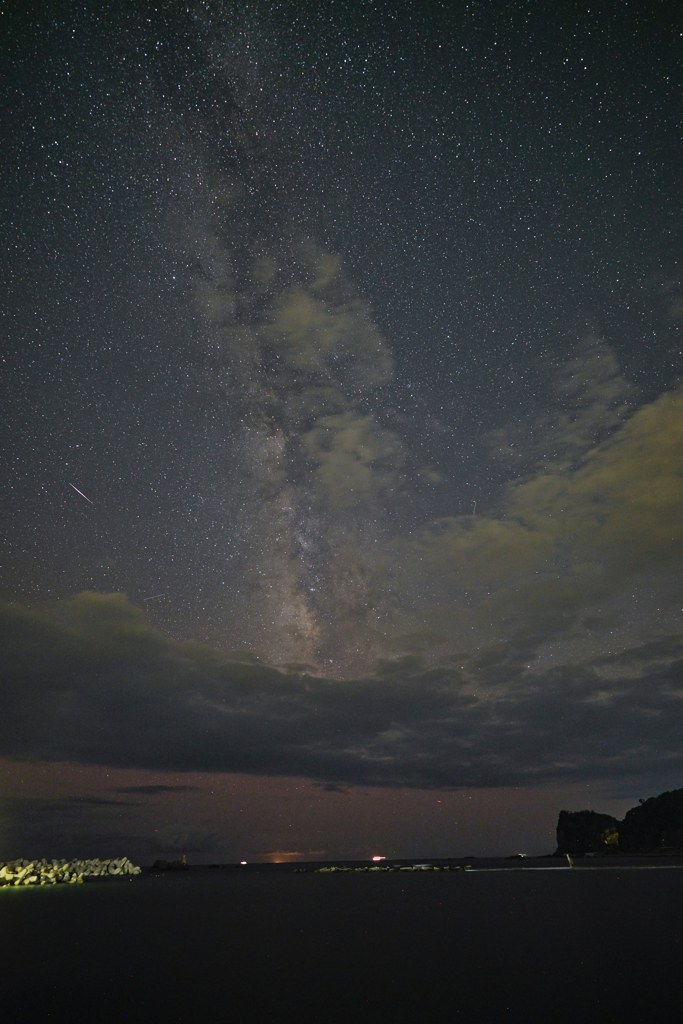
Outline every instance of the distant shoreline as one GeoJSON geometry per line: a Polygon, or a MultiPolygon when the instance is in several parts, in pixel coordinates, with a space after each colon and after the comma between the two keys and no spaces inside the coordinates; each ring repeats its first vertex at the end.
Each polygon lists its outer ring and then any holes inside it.
{"type": "MultiPolygon", "coordinates": [[[[371,873],[376,874],[400,873],[429,874],[433,873],[454,874],[494,871],[500,872],[539,871],[586,871],[640,869],[683,867],[683,855],[630,855],[611,855],[592,858],[572,857],[572,867],[564,857],[549,855],[539,857],[511,858],[435,858],[428,860],[413,861],[392,859],[379,866],[368,861],[348,860],[338,860],[321,862],[284,862],[225,863],[196,865],[188,864],[189,871],[243,873],[247,874],[262,872],[274,873],[327,874],[371,873]]],[[[145,868],[145,873],[150,873],[151,869],[145,868]]]]}

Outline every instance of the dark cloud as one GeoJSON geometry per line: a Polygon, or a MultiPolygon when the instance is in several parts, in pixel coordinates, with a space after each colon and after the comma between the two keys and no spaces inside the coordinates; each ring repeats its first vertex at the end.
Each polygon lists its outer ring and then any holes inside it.
{"type": "Polygon", "coordinates": [[[75,804],[82,804],[96,806],[139,806],[138,802],[134,801],[113,800],[109,800],[105,798],[93,797],[69,797],[68,802],[75,804]]]}
{"type": "Polygon", "coordinates": [[[141,786],[122,787],[118,787],[116,792],[125,793],[135,793],[147,795],[156,795],[167,792],[183,792],[200,789],[198,787],[192,786],[154,785],[139,785],[141,786]]]}
{"type": "Polygon", "coordinates": [[[622,652],[531,672],[524,660],[538,645],[524,635],[489,649],[468,662],[424,666],[416,656],[379,664],[373,673],[357,680],[328,680],[252,664],[239,664],[195,643],[176,644],[155,633],[123,595],[83,594],[48,617],[16,606],[3,607],[2,627],[6,664],[0,734],[3,754],[12,758],[78,761],[84,763],[178,771],[216,771],[309,777],[330,784],[430,787],[480,787],[588,779],[598,777],[646,779],[679,773],[683,765],[680,730],[683,725],[683,638],[675,636],[622,652]]]}
{"type": "MultiPolygon", "coordinates": [[[[3,856],[7,859],[20,856],[63,857],[119,856],[122,852],[137,858],[150,843],[141,841],[139,827],[131,826],[131,815],[125,811],[114,812],[117,802],[94,798],[76,798],[72,797],[47,799],[34,797],[29,799],[5,798],[0,801],[0,818],[3,835],[3,856]]],[[[117,805],[126,809],[132,805],[122,801],[117,805]]]]}
{"type": "Polygon", "coordinates": [[[217,853],[225,843],[228,830],[224,824],[211,820],[206,820],[191,825],[184,821],[169,823],[157,831],[153,837],[153,848],[159,851],[177,852],[190,851],[201,851],[205,853],[217,853]]]}

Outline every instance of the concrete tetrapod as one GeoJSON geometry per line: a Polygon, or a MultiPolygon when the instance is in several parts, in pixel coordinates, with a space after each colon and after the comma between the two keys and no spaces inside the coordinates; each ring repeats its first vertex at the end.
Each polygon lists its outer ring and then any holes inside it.
{"type": "Polygon", "coordinates": [[[57,884],[62,882],[75,883],[83,882],[84,878],[106,877],[110,875],[140,875],[142,868],[133,864],[127,857],[103,860],[98,858],[82,860],[33,860],[19,859],[6,862],[0,861],[0,887],[31,885],[57,884]]]}

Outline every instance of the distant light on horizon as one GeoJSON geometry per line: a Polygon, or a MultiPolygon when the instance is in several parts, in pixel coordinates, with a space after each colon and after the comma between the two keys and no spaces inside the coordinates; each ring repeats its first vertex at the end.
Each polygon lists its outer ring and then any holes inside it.
{"type": "Polygon", "coordinates": [[[373,856],[372,859],[374,861],[381,861],[386,859],[386,857],[384,856],[373,856]]]}

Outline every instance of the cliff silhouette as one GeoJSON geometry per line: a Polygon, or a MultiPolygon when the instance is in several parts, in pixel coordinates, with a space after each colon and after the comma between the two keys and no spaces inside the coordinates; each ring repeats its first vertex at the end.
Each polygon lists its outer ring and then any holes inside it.
{"type": "Polygon", "coordinates": [[[587,810],[575,812],[560,810],[557,826],[557,849],[554,856],[621,853],[640,855],[683,855],[683,787],[642,801],[627,812],[622,822],[609,815],[587,810]]]}

